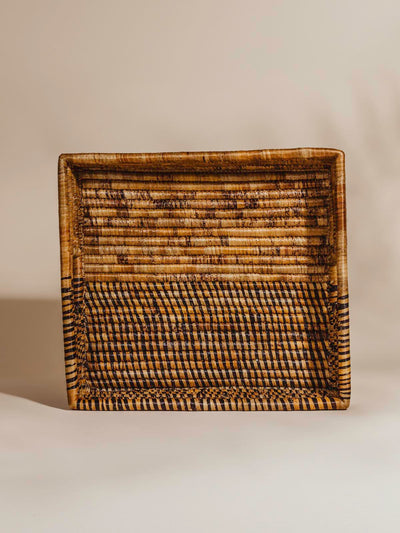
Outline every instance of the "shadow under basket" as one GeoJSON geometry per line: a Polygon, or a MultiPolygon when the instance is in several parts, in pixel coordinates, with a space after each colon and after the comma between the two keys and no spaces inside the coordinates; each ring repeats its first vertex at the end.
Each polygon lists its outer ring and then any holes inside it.
{"type": "Polygon", "coordinates": [[[59,200],[65,359],[69,407],[92,410],[293,410],[346,409],[350,401],[350,377],[344,157],[343,151],[331,149],[308,148],[283,150],[141,154],[64,154],[59,158],[59,200]]]}

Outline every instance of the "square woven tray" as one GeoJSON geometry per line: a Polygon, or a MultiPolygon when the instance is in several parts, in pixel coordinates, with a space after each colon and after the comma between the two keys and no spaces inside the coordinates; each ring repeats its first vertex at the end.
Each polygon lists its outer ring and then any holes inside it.
{"type": "Polygon", "coordinates": [[[349,406],[350,378],[345,202],[344,153],[336,149],[307,149],[222,152],[141,154],[65,154],[59,158],[59,200],[63,312],[67,387],[70,407],[78,409],[217,410],[286,410],[343,409],[349,406]]]}

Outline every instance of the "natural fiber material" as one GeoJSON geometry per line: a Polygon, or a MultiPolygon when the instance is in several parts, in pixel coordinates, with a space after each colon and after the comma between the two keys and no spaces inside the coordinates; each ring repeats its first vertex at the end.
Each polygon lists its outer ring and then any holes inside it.
{"type": "Polygon", "coordinates": [[[226,152],[143,154],[76,154],[60,156],[59,171],[61,255],[66,371],[70,407],[79,409],[270,410],[313,409],[343,409],[349,406],[350,382],[344,171],[344,154],[331,148],[226,152]]]}

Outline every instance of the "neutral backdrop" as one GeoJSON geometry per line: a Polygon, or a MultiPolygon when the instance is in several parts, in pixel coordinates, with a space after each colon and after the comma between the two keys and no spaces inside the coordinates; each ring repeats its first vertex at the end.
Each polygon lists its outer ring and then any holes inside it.
{"type": "Polygon", "coordinates": [[[177,1],[0,0],[0,251],[0,514],[4,532],[90,531],[310,531],[397,531],[400,525],[396,493],[399,487],[400,393],[400,273],[400,4],[396,1],[223,0],[177,1]],[[66,410],[61,329],[57,200],[57,156],[63,152],[122,152],[288,148],[303,146],[340,148],[346,152],[350,300],[353,379],[352,407],[346,412],[222,414],[154,413],[77,413],[66,410]]]}

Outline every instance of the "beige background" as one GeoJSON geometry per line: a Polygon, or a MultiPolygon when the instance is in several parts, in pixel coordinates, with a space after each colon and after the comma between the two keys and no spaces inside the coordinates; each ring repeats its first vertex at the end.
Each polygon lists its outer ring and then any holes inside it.
{"type": "Polygon", "coordinates": [[[5,531],[233,531],[396,531],[400,525],[396,494],[399,484],[399,418],[400,182],[400,9],[398,1],[237,1],[231,0],[173,1],[1,0],[0,5],[0,217],[1,239],[0,286],[0,447],[0,508],[5,531]],[[302,146],[336,147],[346,151],[353,393],[352,409],[344,413],[241,414],[77,413],[66,411],[60,313],[56,164],[60,152],[117,152],[246,149],[302,146]]]}

